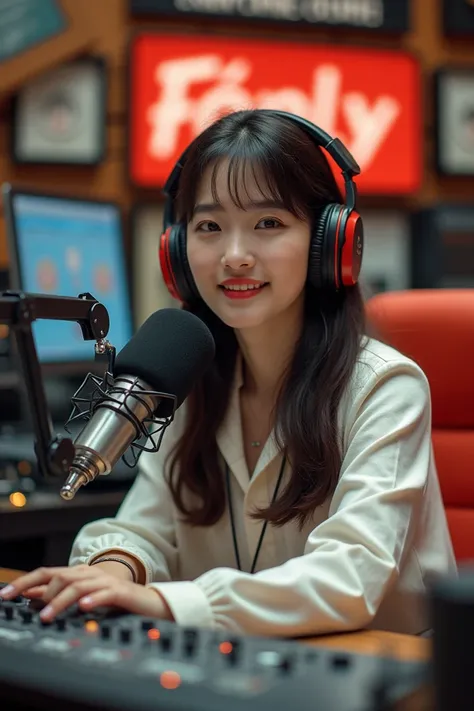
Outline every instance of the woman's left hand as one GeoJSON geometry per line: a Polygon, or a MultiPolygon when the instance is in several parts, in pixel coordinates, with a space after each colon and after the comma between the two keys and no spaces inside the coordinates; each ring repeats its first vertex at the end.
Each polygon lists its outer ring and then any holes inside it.
{"type": "Polygon", "coordinates": [[[88,612],[100,606],[115,607],[132,613],[164,619],[173,619],[170,610],[161,595],[151,588],[120,579],[102,570],[97,566],[80,565],[71,567],[41,567],[16,579],[8,587],[1,590],[0,596],[7,601],[18,595],[41,599],[47,603],[40,613],[41,619],[48,622],[72,605],[77,602],[81,610],[88,612]]]}

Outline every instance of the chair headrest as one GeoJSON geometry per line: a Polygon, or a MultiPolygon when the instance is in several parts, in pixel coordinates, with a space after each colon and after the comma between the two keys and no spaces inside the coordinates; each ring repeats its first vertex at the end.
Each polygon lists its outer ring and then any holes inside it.
{"type": "Polygon", "coordinates": [[[369,324],[373,329],[373,336],[392,346],[418,363],[428,378],[431,390],[433,414],[433,426],[444,428],[474,428],[474,289],[438,289],[434,290],[412,290],[380,293],[367,301],[367,315],[369,324]]]}

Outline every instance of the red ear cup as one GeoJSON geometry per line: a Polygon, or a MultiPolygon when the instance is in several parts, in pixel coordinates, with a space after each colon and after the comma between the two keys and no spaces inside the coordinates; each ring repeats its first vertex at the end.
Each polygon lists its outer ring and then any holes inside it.
{"type": "Polygon", "coordinates": [[[178,223],[169,226],[161,236],[159,248],[159,258],[163,279],[172,297],[186,304],[188,304],[200,298],[200,296],[191,271],[187,256],[186,237],[186,227],[178,223]]]}
{"type": "MultiPolygon", "coordinates": [[[[361,216],[353,209],[349,215],[343,227],[344,231],[337,272],[340,276],[340,280],[345,287],[354,286],[358,280],[362,264],[364,241],[363,225],[361,216]]],[[[342,242],[339,238],[337,241],[342,242]]]]}
{"type": "Polygon", "coordinates": [[[161,235],[159,245],[159,260],[163,279],[172,297],[178,300],[182,300],[180,296],[173,271],[170,250],[170,239],[173,226],[167,228],[165,232],[161,235]]]}
{"type": "Polygon", "coordinates": [[[363,252],[363,228],[362,219],[356,211],[337,203],[327,205],[322,209],[314,226],[311,240],[308,269],[308,280],[315,288],[333,290],[353,286],[357,283],[361,267],[363,252]]]}

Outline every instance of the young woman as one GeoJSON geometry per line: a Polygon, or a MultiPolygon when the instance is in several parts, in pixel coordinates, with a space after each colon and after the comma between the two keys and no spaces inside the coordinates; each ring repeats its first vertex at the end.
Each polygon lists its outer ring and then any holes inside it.
{"type": "MultiPolygon", "coordinates": [[[[182,239],[181,254],[174,249],[174,268],[186,272],[180,279],[165,275],[173,290],[187,285],[186,307],[208,323],[216,342],[216,361],[177,414],[157,454],[141,456],[141,471],[115,518],[93,522],[83,527],[73,546],[69,568],[41,568],[18,579],[5,598],[22,592],[46,600],[43,616],[47,621],[75,601],[87,612],[99,605],[114,605],[130,611],[175,620],[178,624],[201,625],[243,633],[287,636],[310,635],[369,627],[416,634],[428,628],[423,597],[430,576],[456,570],[432,453],[430,395],[426,377],[413,361],[365,334],[363,299],[356,279],[362,244],[357,215],[346,207],[316,136],[293,117],[276,112],[258,110],[232,113],[213,124],[195,140],[178,167],[167,222],[178,221],[162,239],[182,239]]],[[[327,146],[345,166],[348,195],[352,201],[351,157],[337,141],[327,146]]]]}

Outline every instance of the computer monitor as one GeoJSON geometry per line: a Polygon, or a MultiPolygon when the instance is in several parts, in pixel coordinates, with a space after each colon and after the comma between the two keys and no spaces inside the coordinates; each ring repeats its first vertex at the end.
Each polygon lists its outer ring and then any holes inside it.
{"type": "MultiPolygon", "coordinates": [[[[11,288],[33,293],[48,293],[67,296],[77,296],[83,292],[89,292],[106,307],[110,318],[109,340],[119,351],[133,335],[133,325],[121,214],[117,204],[111,203],[32,192],[5,184],[3,190],[10,254],[11,288]]],[[[76,366],[77,371],[84,364],[90,364],[94,358],[94,342],[84,340],[79,325],[75,322],[41,320],[33,323],[33,329],[39,361],[43,364],[76,366]]]]}

